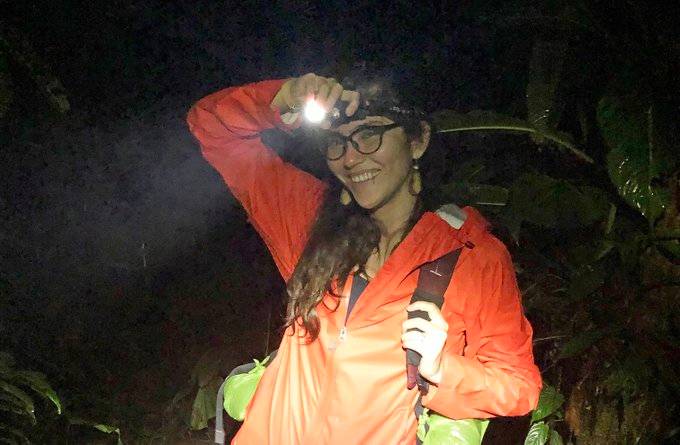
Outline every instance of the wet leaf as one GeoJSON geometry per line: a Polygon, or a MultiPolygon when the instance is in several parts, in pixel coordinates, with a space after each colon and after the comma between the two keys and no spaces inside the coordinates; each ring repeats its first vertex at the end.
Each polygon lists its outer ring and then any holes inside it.
{"type": "Polygon", "coordinates": [[[464,114],[459,113],[452,110],[443,110],[433,115],[433,120],[438,131],[442,133],[469,131],[498,131],[521,132],[537,135],[561,148],[566,149],[574,155],[587,162],[592,163],[592,159],[577,147],[571,135],[554,130],[538,128],[523,120],[499,114],[494,112],[477,110],[464,114]]]}
{"type": "Polygon", "coordinates": [[[549,433],[549,426],[542,421],[532,424],[530,429],[525,440],[524,445],[543,445],[547,442],[549,433]]]}
{"type": "Polygon", "coordinates": [[[556,412],[560,408],[564,402],[564,396],[557,391],[553,386],[545,385],[540,394],[537,408],[532,413],[532,422],[536,422],[545,418],[556,412]]]}
{"type": "Polygon", "coordinates": [[[650,221],[656,220],[668,205],[669,201],[668,191],[653,185],[653,180],[658,178],[663,166],[657,157],[649,137],[652,132],[651,109],[644,110],[640,104],[629,102],[613,97],[605,97],[599,103],[597,113],[598,122],[605,142],[610,150],[607,156],[607,165],[609,176],[623,199],[650,221]]]}
{"type": "Polygon", "coordinates": [[[55,405],[58,414],[62,414],[62,407],[61,402],[55,391],[52,388],[47,381],[45,376],[41,373],[32,371],[20,371],[15,374],[16,381],[26,385],[42,396],[48,399],[55,405]]]}
{"type": "Polygon", "coordinates": [[[76,417],[70,417],[68,422],[72,425],[78,425],[91,427],[100,431],[107,434],[117,434],[117,445],[123,445],[119,428],[106,424],[99,423],[87,420],[82,418],[76,417]]]}

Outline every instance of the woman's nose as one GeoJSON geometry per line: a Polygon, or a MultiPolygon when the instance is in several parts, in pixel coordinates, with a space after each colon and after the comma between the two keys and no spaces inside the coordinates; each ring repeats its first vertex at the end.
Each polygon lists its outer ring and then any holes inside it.
{"type": "Polygon", "coordinates": [[[357,150],[353,144],[348,143],[343,158],[343,164],[346,169],[350,169],[361,162],[364,159],[365,155],[361,153],[357,150]]]}

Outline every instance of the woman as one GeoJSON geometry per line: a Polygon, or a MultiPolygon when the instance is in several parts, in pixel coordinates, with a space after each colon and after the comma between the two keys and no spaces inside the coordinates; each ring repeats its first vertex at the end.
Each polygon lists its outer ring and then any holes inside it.
{"type": "Polygon", "coordinates": [[[188,114],[189,127],[200,143],[204,157],[218,170],[270,250],[289,293],[287,327],[276,357],[263,375],[233,444],[281,445],[306,444],[414,444],[417,422],[413,411],[419,391],[406,388],[404,348],[414,349],[422,355],[418,371],[430,384],[429,393],[421,400],[424,406],[453,419],[524,415],[536,406],[542,382],[532,356],[532,329],[523,315],[511,260],[503,244],[487,232],[487,223],[474,208],[464,208],[465,222],[457,229],[433,212],[423,212],[419,195],[422,180],[416,163],[428,148],[432,130],[428,122],[397,107],[383,107],[384,112],[351,120],[369,95],[373,103],[397,104],[394,91],[385,84],[371,84],[365,89],[347,90],[335,80],[311,74],[296,78],[266,81],[225,89],[200,100],[188,114]],[[324,182],[286,163],[261,143],[260,132],[277,127],[289,132],[302,125],[297,106],[313,95],[327,111],[337,104],[347,103],[345,123],[333,127],[325,121],[319,134],[328,167],[337,181],[324,182]],[[441,309],[426,303],[408,304],[418,280],[419,267],[465,245],[441,309]],[[353,284],[367,284],[357,301],[348,302],[353,284]],[[431,321],[406,318],[409,310],[425,310],[431,321]]]}

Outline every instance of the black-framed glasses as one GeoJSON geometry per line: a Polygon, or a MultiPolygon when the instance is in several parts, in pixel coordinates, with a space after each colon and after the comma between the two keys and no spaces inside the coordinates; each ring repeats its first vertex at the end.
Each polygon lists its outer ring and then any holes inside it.
{"type": "Polygon", "coordinates": [[[321,138],[319,148],[323,155],[329,160],[336,160],[341,158],[346,152],[347,142],[350,142],[355,150],[363,154],[372,154],[381,148],[384,133],[390,130],[402,126],[398,122],[386,125],[361,125],[352,131],[348,137],[336,132],[325,130],[321,132],[321,138]]]}

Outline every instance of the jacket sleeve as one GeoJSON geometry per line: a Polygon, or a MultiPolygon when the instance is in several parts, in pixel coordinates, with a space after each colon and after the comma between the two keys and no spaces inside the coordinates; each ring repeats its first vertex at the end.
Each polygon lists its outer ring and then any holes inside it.
{"type": "MultiPolygon", "coordinates": [[[[532,328],[523,313],[513,265],[508,252],[502,243],[489,235],[490,241],[477,245],[469,254],[469,261],[460,261],[455,274],[465,277],[462,285],[447,296],[466,300],[462,323],[465,327],[465,348],[462,356],[460,349],[462,343],[450,329],[442,361],[442,378],[438,386],[431,385],[429,393],[423,399],[423,405],[445,416],[456,419],[471,418],[487,418],[497,416],[518,416],[526,414],[536,407],[542,384],[540,373],[534,362],[532,347],[532,328]]],[[[461,318],[460,314],[454,315],[446,310],[443,316],[461,318]]],[[[461,319],[450,320],[450,325],[461,325],[461,319]]]]}
{"type": "Polygon", "coordinates": [[[269,105],[285,80],[270,80],[225,89],[203,98],[190,109],[187,120],[191,131],[200,143],[203,156],[218,171],[233,194],[247,212],[250,221],[263,239],[284,279],[288,280],[302,251],[325,188],[321,181],[285,162],[261,142],[261,131],[277,127],[286,130],[292,129],[282,122],[279,111],[269,105]]]}

